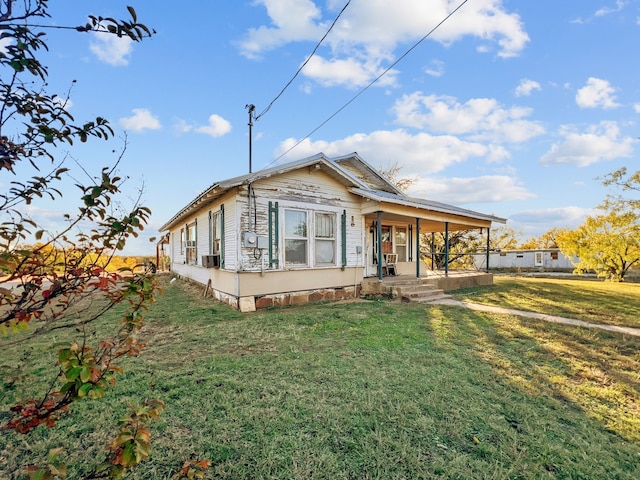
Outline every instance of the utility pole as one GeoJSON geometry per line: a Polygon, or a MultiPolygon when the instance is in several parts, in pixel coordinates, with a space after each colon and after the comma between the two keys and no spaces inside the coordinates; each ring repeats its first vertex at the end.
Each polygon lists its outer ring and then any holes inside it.
{"type": "Polygon", "coordinates": [[[249,173],[252,173],[252,130],[254,117],[255,105],[252,104],[248,104],[244,107],[248,109],[249,119],[249,124],[248,122],[249,130],[249,173]]]}

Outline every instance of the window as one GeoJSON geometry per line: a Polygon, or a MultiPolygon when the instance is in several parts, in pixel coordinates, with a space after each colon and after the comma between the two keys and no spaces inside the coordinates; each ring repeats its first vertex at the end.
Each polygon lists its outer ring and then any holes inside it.
{"type": "Polygon", "coordinates": [[[312,262],[314,266],[336,266],[337,232],[337,222],[335,213],[308,211],[304,210],[284,209],[284,263],[286,267],[309,266],[312,262]]]}
{"type": "Polygon", "coordinates": [[[186,236],[186,260],[188,264],[197,264],[197,248],[196,244],[197,236],[196,238],[197,233],[196,222],[187,225],[186,236]]]}
{"type": "Polygon", "coordinates": [[[210,235],[211,243],[210,250],[212,254],[221,254],[221,215],[221,211],[216,212],[212,213],[211,222],[211,230],[210,235]]]}
{"type": "Polygon", "coordinates": [[[407,227],[395,227],[395,249],[398,261],[402,262],[407,261],[407,227]]]}
{"type": "Polygon", "coordinates": [[[315,212],[315,265],[335,265],[335,256],[336,246],[335,231],[336,219],[335,214],[327,213],[323,213],[315,212]]]}
{"type": "Polygon", "coordinates": [[[381,225],[381,231],[382,253],[393,253],[393,246],[391,232],[393,227],[389,226],[381,225]]]}
{"type": "Polygon", "coordinates": [[[285,212],[285,266],[301,266],[308,265],[307,255],[308,245],[307,211],[293,210],[286,209],[285,212]]]}

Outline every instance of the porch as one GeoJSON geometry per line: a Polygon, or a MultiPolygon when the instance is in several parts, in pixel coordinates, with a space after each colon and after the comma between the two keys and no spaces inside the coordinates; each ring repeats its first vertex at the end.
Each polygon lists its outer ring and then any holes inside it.
{"type": "Polygon", "coordinates": [[[422,273],[418,279],[415,275],[399,275],[383,276],[381,279],[377,277],[369,277],[363,278],[361,286],[361,295],[387,295],[407,301],[430,301],[446,297],[445,292],[469,287],[493,285],[493,274],[474,270],[455,270],[447,272],[430,270],[422,273]]]}

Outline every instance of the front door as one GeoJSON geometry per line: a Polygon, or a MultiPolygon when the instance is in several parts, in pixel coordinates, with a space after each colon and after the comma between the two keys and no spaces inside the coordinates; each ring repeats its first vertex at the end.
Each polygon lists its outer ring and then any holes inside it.
{"type": "MultiPolygon", "coordinates": [[[[377,229],[374,227],[369,230],[367,238],[366,253],[366,269],[365,276],[376,276],[378,273],[378,246],[377,229]]],[[[388,226],[382,225],[381,230],[382,250],[384,254],[393,252],[392,233],[392,227],[388,226]]]]}

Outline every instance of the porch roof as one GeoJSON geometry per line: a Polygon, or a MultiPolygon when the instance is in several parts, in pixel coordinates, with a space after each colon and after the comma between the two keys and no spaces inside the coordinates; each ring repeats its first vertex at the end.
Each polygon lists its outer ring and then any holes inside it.
{"type": "Polygon", "coordinates": [[[447,204],[426,199],[406,196],[383,191],[357,188],[349,188],[350,192],[373,202],[363,209],[363,213],[368,214],[380,211],[384,213],[401,217],[409,216],[427,220],[435,224],[438,223],[451,222],[454,229],[463,229],[471,227],[489,227],[492,222],[505,224],[507,220],[503,218],[466,209],[447,204]]]}

